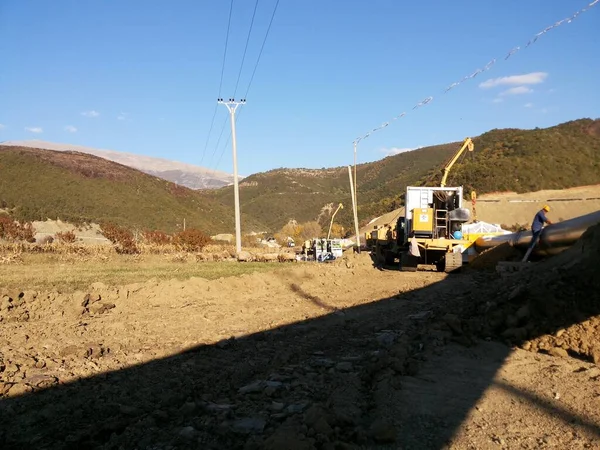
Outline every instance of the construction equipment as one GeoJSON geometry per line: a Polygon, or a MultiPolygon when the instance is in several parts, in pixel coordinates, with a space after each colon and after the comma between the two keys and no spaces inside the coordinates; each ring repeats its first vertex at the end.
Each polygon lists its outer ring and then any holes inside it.
{"type": "Polygon", "coordinates": [[[372,233],[370,242],[374,244],[377,261],[390,265],[398,260],[402,271],[416,271],[419,265],[434,265],[438,271],[452,272],[463,267],[463,252],[472,245],[472,241],[463,239],[462,225],[470,220],[470,210],[463,207],[463,187],[446,187],[447,178],[452,168],[466,150],[472,152],[474,148],[473,139],[466,137],[463,144],[444,166],[440,187],[418,187],[408,186],[406,190],[404,215],[398,218],[394,228],[389,224],[386,229],[376,229],[372,233]]]}
{"type": "Polygon", "coordinates": [[[328,233],[327,237],[328,241],[330,238],[332,227],[334,219],[335,216],[340,209],[343,209],[343,204],[341,203],[339,203],[338,207],[332,215],[328,233]]]}
{"type": "Polygon", "coordinates": [[[471,138],[467,137],[464,141],[462,147],[459,149],[445,166],[442,171],[443,173],[442,179],[440,185],[441,187],[445,187],[446,185],[448,175],[451,169],[467,148],[470,153],[474,150],[474,144],[471,138]]]}
{"type": "Polygon", "coordinates": [[[464,250],[473,243],[462,238],[462,224],[470,220],[470,210],[463,207],[463,187],[416,187],[408,186],[406,190],[405,207],[405,214],[398,218],[394,228],[390,225],[387,229],[373,230],[371,238],[375,243],[375,254],[378,261],[390,265],[398,262],[402,271],[416,271],[419,265],[435,266],[438,271],[452,272],[462,267],[464,250]]]}

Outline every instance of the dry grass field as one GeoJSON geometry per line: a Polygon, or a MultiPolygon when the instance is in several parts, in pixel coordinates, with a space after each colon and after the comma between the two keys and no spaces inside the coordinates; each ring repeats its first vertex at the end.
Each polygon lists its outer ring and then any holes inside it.
{"type": "MultiPolygon", "coordinates": [[[[197,277],[209,280],[259,272],[280,269],[282,265],[277,262],[256,261],[252,262],[238,263],[233,259],[234,249],[230,246],[210,245],[198,253],[180,251],[175,246],[139,245],[140,253],[132,255],[117,254],[112,246],[106,245],[62,244],[56,243],[41,245],[22,243],[5,243],[0,245],[0,288],[11,289],[20,289],[24,286],[34,290],[54,290],[62,292],[71,292],[77,289],[83,289],[93,283],[99,281],[111,285],[119,285],[143,282],[150,280],[162,281],[174,279],[181,280],[197,277]]],[[[260,260],[260,254],[267,254],[265,249],[251,249],[260,260]]]]}

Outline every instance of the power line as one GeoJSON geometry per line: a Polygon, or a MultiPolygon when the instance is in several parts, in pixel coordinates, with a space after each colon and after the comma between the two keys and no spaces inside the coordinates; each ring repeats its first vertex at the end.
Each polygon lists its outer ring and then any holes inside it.
{"type": "Polygon", "coordinates": [[[245,94],[244,98],[247,98],[248,93],[250,89],[252,83],[258,66],[269,34],[278,6],[280,0],[277,0],[275,7],[271,16],[271,18],[259,53],[249,84],[245,94]]]}
{"type": "MultiPolygon", "coordinates": [[[[250,79],[244,98],[246,99],[255,76],[266,42],[268,38],[273,21],[279,5],[279,0],[277,0],[270,19],[269,24],[262,43],[261,48],[250,79]]],[[[215,170],[221,160],[225,150],[228,143],[231,138],[231,133],[230,133],[220,154],[215,170]]],[[[238,122],[243,110],[241,107],[239,114],[238,112],[237,120],[238,122]]],[[[255,10],[256,12],[256,5],[255,10]]],[[[236,89],[237,91],[237,84],[236,89]]],[[[253,18],[254,21],[254,15],[253,18]]],[[[241,68],[240,71],[241,74],[241,68]]],[[[239,76],[238,79],[239,82],[239,76]]]]}
{"type": "MultiPolygon", "coordinates": [[[[542,35],[559,26],[570,23],[578,16],[596,5],[600,0],[594,0],[586,6],[569,17],[558,21],[534,35],[523,48],[526,48],[535,43],[542,35]]],[[[466,81],[474,78],[479,74],[489,70],[496,62],[495,58],[490,61],[482,68],[478,69],[474,72],[453,83],[444,90],[444,94],[466,81]]],[[[368,132],[364,136],[356,138],[354,142],[355,144],[367,138],[372,134],[386,128],[392,122],[406,115],[408,113],[404,112],[368,132]]],[[[435,97],[431,96],[421,101],[411,109],[414,110],[426,105],[432,101],[435,97]]],[[[522,47],[518,46],[509,51],[504,58],[506,60],[519,51],[522,47]]]]}
{"type": "Polygon", "coordinates": [[[227,51],[228,45],[228,41],[230,29],[233,5],[233,0],[231,0],[230,7],[228,22],[226,38],[225,47],[224,51],[222,67],[220,80],[219,91],[219,95],[217,96],[221,97],[221,92],[223,80],[224,70],[227,51]]]}
{"type": "MultiPolygon", "coordinates": [[[[223,80],[225,64],[228,45],[228,40],[230,32],[230,27],[232,14],[233,4],[233,0],[231,0],[228,21],[224,52],[223,56],[219,87],[219,97],[221,96],[221,92],[223,80]]],[[[200,162],[200,165],[202,165],[206,152],[212,131],[214,125],[214,121],[216,116],[218,104],[216,104],[211,121],[211,123],[202,155],[200,162]]]]}
{"type": "Polygon", "coordinates": [[[203,161],[205,156],[208,145],[214,124],[215,117],[217,112],[217,105],[216,104],[213,114],[210,127],[209,130],[205,144],[205,145],[199,165],[202,166],[203,161]]]}
{"type": "Polygon", "coordinates": [[[235,97],[239,83],[244,63],[251,34],[256,13],[258,5],[259,0],[256,0],[252,18],[247,37],[243,55],[242,60],[239,71],[235,87],[233,97],[235,97]]]}
{"type": "MultiPolygon", "coordinates": [[[[218,138],[210,160],[212,165],[212,162],[217,152],[218,148],[220,142],[228,120],[228,117],[226,116],[224,121],[218,138]]],[[[216,166],[215,168],[212,170],[216,170],[216,166]]]]}

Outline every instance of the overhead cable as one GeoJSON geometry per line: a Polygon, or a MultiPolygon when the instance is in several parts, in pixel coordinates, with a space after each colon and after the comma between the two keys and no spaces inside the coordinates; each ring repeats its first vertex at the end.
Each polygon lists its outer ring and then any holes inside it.
{"type": "MultiPolygon", "coordinates": [[[[536,42],[541,36],[562,25],[570,23],[581,14],[587,11],[596,5],[600,0],[594,0],[585,7],[578,11],[570,17],[560,20],[542,30],[533,36],[526,44],[523,48],[527,48],[536,42]]],[[[485,66],[464,77],[458,81],[451,84],[443,91],[443,95],[461,84],[469,80],[474,78],[479,74],[488,71],[498,60],[494,58],[488,62],[485,66]]],[[[374,133],[386,128],[390,123],[403,117],[408,113],[404,112],[394,117],[390,120],[371,130],[361,137],[356,138],[353,142],[357,144],[361,141],[367,138],[374,133]]],[[[430,103],[435,97],[429,96],[415,105],[412,110],[417,109],[430,103]]],[[[505,55],[504,60],[508,59],[522,49],[518,46],[513,48],[505,55]]]]}
{"type": "MultiPolygon", "coordinates": [[[[225,64],[228,45],[228,37],[229,39],[231,21],[233,5],[233,0],[231,0],[228,21],[224,51],[220,78],[219,89],[219,93],[218,97],[221,97],[221,92],[223,80],[225,64]]],[[[216,116],[218,104],[215,104],[215,107],[211,121],[211,123],[204,148],[200,162],[200,165],[202,165],[206,152],[212,131],[214,125],[214,121],[216,116]]]]}

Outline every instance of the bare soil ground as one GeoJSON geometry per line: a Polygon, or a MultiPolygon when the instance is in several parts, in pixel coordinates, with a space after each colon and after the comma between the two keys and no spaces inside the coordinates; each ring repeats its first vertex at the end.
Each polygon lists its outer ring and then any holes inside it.
{"type": "Polygon", "coordinates": [[[351,255],[334,263],[299,263],[274,271],[208,280],[201,277],[114,285],[97,282],[83,290],[68,293],[10,288],[0,300],[0,447],[48,449],[104,448],[125,449],[399,449],[600,448],[599,369],[594,363],[594,352],[574,351],[576,337],[587,336],[587,351],[600,339],[594,338],[599,311],[579,305],[575,316],[566,315],[558,306],[572,305],[591,285],[582,284],[575,290],[551,283],[578,271],[590,265],[589,252],[599,254],[600,240],[589,238],[570,256],[559,255],[552,266],[540,266],[508,279],[495,274],[472,272],[463,274],[409,273],[374,269],[368,255],[351,255]],[[558,293],[549,314],[533,314],[544,309],[537,294],[550,298],[547,291],[535,292],[540,283],[558,293]]]}
{"type": "Polygon", "coordinates": [[[69,223],[63,222],[60,220],[47,220],[45,221],[34,221],[32,224],[36,233],[35,236],[38,241],[46,237],[50,237],[54,238],[57,233],[71,231],[75,234],[78,241],[90,244],[110,244],[110,241],[104,237],[101,233],[99,225],[94,223],[81,226],[78,227],[69,223]]]}

